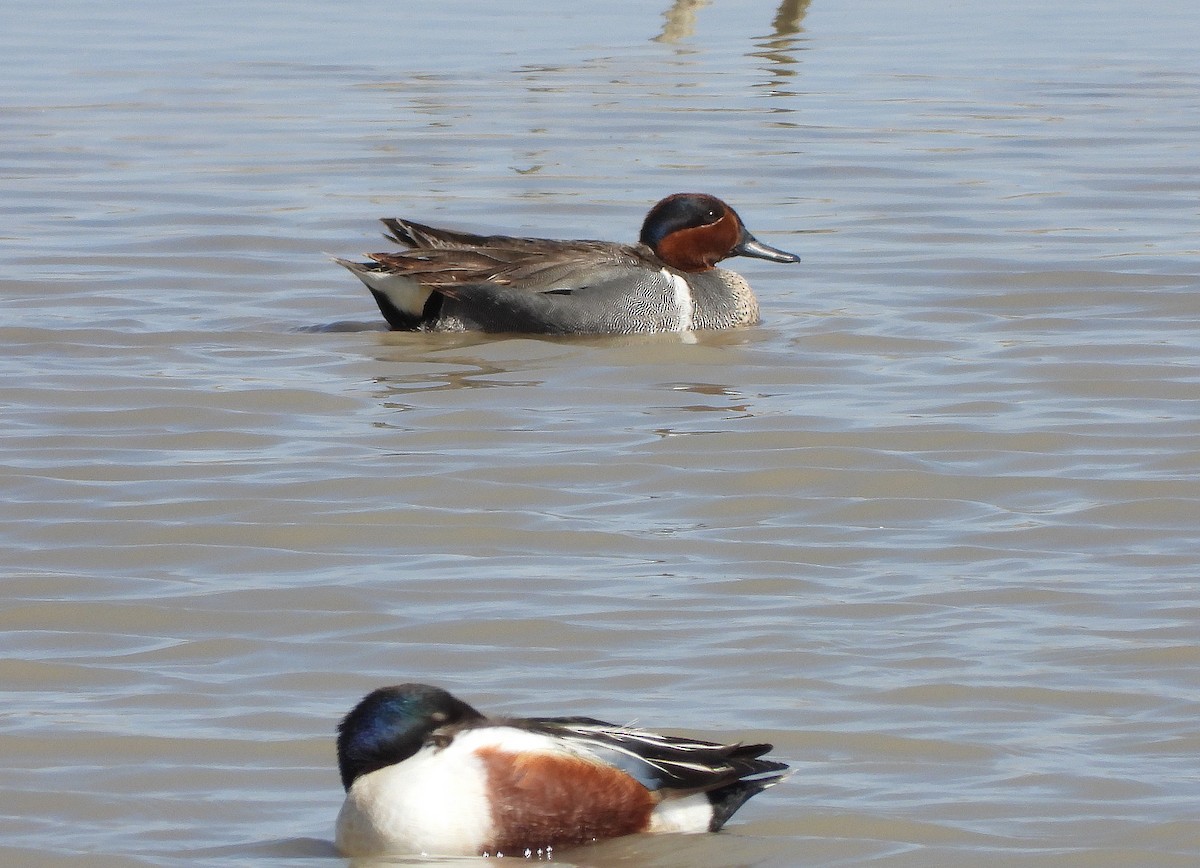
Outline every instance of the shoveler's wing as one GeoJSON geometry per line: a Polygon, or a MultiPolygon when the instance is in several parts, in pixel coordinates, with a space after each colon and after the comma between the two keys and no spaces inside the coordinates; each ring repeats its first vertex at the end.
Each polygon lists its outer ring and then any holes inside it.
{"type": "Polygon", "coordinates": [[[784,763],[758,758],[772,749],[772,745],[763,743],[728,745],[661,734],[617,725],[590,718],[534,718],[524,722],[528,728],[557,736],[621,769],[651,790],[668,789],[699,791],[711,791],[739,782],[754,784],[757,791],[773,784],[782,778],[789,767],[784,763]]]}

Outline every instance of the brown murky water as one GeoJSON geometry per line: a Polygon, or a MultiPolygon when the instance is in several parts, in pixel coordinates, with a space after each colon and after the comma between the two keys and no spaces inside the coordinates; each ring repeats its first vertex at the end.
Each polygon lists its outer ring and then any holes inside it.
{"type": "Polygon", "coordinates": [[[369,688],[408,679],[442,684],[485,708],[515,713],[581,713],[697,734],[772,740],[797,774],[747,806],[722,835],[612,842],[561,858],[584,866],[1194,865],[1200,858],[1200,278],[1200,79],[1194,49],[1200,18],[1194,3],[1091,4],[1085,12],[1035,2],[702,4],[529,7],[526,17],[472,0],[417,12],[397,4],[348,13],[344,4],[124,4],[112,10],[71,0],[4,15],[0,112],[3,568],[0,602],[0,864],[338,865],[329,839],[341,796],[331,747],[334,722],[369,688]],[[374,218],[394,214],[479,230],[627,240],[660,195],[696,188],[727,197],[762,240],[802,254],[802,266],[739,263],[758,291],[767,322],[738,333],[630,340],[388,335],[363,289],[324,257],[381,248],[374,218]]]}

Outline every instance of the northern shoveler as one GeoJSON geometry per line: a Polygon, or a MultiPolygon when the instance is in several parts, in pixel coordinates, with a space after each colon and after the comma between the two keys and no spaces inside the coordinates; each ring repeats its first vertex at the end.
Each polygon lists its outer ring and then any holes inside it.
{"type": "Polygon", "coordinates": [[[788,769],[785,763],[759,758],[773,747],[768,744],[721,744],[663,735],[584,717],[489,718],[444,690],[420,683],[381,688],[367,695],[340,723],[337,742],[339,768],[346,795],[336,826],[336,845],[347,856],[394,854],[460,855],[544,855],[551,850],[634,833],[716,831],[752,796],[780,781],[788,769]]]}
{"type": "Polygon", "coordinates": [[[738,255],[785,263],[799,262],[799,256],[762,244],[749,233],[733,208],[708,194],[679,193],[661,200],[646,215],[638,244],[475,235],[436,228],[405,220],[384,218],[388,238],[411,249],[401,252],[368,254],[368,264],[335,258],[369,288],[391,328],[398,330],[513,332],[567,334],[620,334],[721,329],[753,324],[759,320],[758,302],[743,276],[714,266],[721,260],[738,255]]]}

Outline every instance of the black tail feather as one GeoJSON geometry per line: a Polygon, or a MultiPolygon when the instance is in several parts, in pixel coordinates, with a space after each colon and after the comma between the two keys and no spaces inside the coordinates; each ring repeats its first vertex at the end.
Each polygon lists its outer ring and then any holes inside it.
{"type": "MultiPolygon", "coordinates": [[[[708,792],[707,796],[712,806],[713,814],[708,831],[717,832],[747,800],[766,789],[780,782],[787,776],[789,767],[785,763],[768,760],[753,759],[747,761],[748,770],[745,777],[735,782],[708,792]]],[[[757,745],[752,747],[764,747],[769,750],[770,746],[757,745]]]]}

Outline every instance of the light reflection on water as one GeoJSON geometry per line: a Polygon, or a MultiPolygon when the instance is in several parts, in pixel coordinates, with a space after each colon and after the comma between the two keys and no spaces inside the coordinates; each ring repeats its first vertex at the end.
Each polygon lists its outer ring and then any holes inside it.
{"type": "Polygon", "coordinates": [[[400,679],[438,682],[486,708],[517,713],[581,713],[704,734],[773,741],[798,774],[744,808],[723,836],[616,841],[561,859],[585,865],[1186,864],[1198,857],[1196,491],[1196,93],[1192,7],[1165,2],[1137,14],[1110,2],[1088,13],[1024,2],[959,6],[675,3],[664,13],[627,4],[541,10],[535,18],[468,2],[421,12],[382,6],[361,22],[308,2],[288,9],[205,7],[47,5],[8,23],[0,65],[12,87],[0,106],[4,200],[4,587],[0,618],[2,788],[18,797],[0,817],[7,862],[302,864],[333,857],[328,838],[340,799],[330,741],[335,720],[367,689],[400,679]],[[375,217],[396,214],[467,229],[631,239],[648,204],[677,189],[708,189],[731,200],[756,234],[804,257],[794,273],[745,261],[767,321],[747,332],[679,337],[554,339],[383,333],[369,297],[324,257],[378,248],[375,217]]]}

